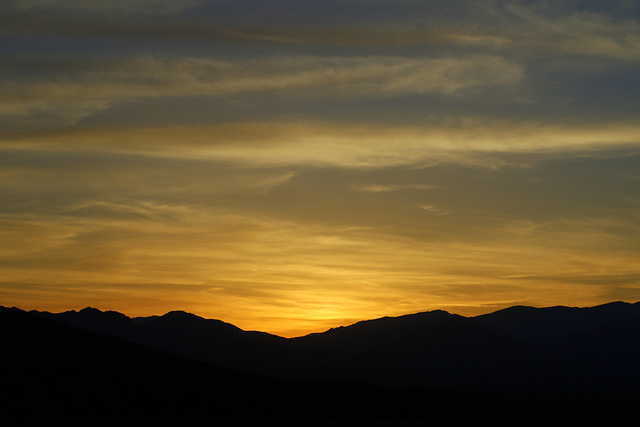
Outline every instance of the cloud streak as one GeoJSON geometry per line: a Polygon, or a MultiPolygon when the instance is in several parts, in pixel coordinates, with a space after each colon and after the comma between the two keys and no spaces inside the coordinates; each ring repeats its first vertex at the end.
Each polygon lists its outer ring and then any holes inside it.
{"type": "Polygon", "coordinates": [[[474,56],[463,58],[422,58],[376,57],[345,58],[333,57],[276,57],[245,60],[222,60],[192,57],[166,58],[98,59],[93,60],[40,56],[36,57],[17,57],[4,60],[3,68],[13,70],[21,75],[42,77],[34,82],[32,77],[7,80],[0,86],[4,95],[0,104],[0,111],[5,114],[19,116],[41,113],[68,115],[71,122],[112,105],[147,98],[198,96],[217,96],[250,92],[297,91],[314,91],[316,96],[361,97],[391,97],[406,94],[439,93],[458,96],[464,96],[466,91],[476,88],[515,85],[524,78],[522,68],[500,57],[490,56],[474,56]]]}
{"type": "Polygon", "coordinates": [[[305,2],[275,1],[267,5],[258,1],[245,1],[240,5],[223,1],[191,1],[79,2],[70,1],[54,1],[6,2],[0,10],[0,20],[5,31],[45,34],[60,34],[78,37],[110,37],[199,39],[227,41],[239,40],[283,44],[368,45],[436,45],[450,48],[456,46],[516,52],[571,54],[639,61],[638,43],[640,33],[635,2],[618,6],[598,5],[605,13],[598,13],[596,8],[575,9],[575,4],[557,2],[553,5],[543,2],[469,1],[419,3],[410,1],[395,2],[392,8],[382,2],[369,4],[351,1],[305,2]]]}
{"type": "Polygon", "coordinates": [[[113,151],[143,156],[223,161],[263,167],[280,166],[302,166],[387,167],[403,165],[424,165],[453,162],[496,167],[495,153],[590,153],[597,156],[598,150],[629,149],[640,144],[640,128],[632,123],[620,123],[615,126],[547,126],[535,123],[512,124],[498,123],[487,124],[479,121],[469,120],[466,126],[432,127],[357,125],[340,125],[321,123],[244,123],[202,127],[85,129],[15,134],[9,134],[0,139],[0,147],[13,150],[38,149],[44,152],[76,150],[103,152],[113,151]]]}

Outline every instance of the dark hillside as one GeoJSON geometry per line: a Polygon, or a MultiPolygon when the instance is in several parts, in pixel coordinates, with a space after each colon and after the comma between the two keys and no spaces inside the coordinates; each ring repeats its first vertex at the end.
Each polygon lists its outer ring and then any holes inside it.
{"type": "Polygon", "coordinates": [[[218,320],[211,320],[183,312],[173,312],[160,316],[132,319],[118,313],[87,309],[57,314],[38,313],[82,329],[109,334],[151,348],[229,368],[275,377],[346,382],[362,382],[394,387],[416,386],[463,391],[542,392],[551,389],[563,392],[613,394],[639,393],[640,378],[640,309],[640,305],[617,302],[590,308],[551,307],[547,308],[513,307],[490,314],[469,318],[438,311],[371,320],[293,339],[286,339],[265,333],[245,331],[218,320]]]}
{"type": "Polygon", "coordinates": [[[286,339],[269,334],[245,331],[217,320],[209,320],[183,312],[172,312],[162,316],[131,319],[118,313],[87,309],[78,312],[29,314],[5,309],[3,316],[22,316],[11,324],[18,328],[3,338],[7,345],[3,361],[17,369],[5,371],[5,379],[16,388],[16,408],[24,407],[25,398],[35,394],[54,415],[70,401],[82,402],[79,408],[112,407],[132,416],[148,416],[147,408],[159,407],[153,414],[163,419],[186,413],[201,420],[215,412],[215,419],[287,420],[386,419],[435,419],[441,416],[471,417],[536,415],[582,419],[586,414],[593,417],[637,419],[640,389],[640,304],[613,303],[591,308],[554,307],[543,309],[515,307],[482,316],[468,318],[439,311],[367,321],[299,338],[286,339]],[[63,323],[122,337],[134,343],[73,329],[63,323]],[[241,373],[228,367],[261,375],[241,373]],[[187,361],[169,353],[193,359],[187,361]]]}
{"type": "Polygon", "coordinates": [[[420,420],[460,414],[474,413],[482,401],[468,396],[429,390],[388,390],[368,385],[279,380],[234,371],[152,350],[108,336],[84,331],[13,308],[0,308],[0,338],[2,342],[0,382],[4,397],[1,404],[3,422],[31,425],[80,423],[85,424],[108,423],[144,423],[174,425],[194,424],[198,425],[288,423],[364,422],[368,420],[420,420]]]}

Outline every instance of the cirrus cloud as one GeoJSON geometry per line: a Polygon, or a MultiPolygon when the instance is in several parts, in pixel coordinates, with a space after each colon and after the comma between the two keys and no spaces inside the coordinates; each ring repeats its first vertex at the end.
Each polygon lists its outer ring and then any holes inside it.
{"type": "Polygon", "coordinates": [[[120,103],[152,98],[195,96],[217,96],[242,93],[260,93],[272,91],[285,91],[294,94],[299,91],[313,91],[315,96],[360,97],[391,97],[407,94],[438,93],[454,96],[464,96],[466,91],[476,88],[517,85],[525,77],[522,68],[500,57],[482,55],[456,58],[353,57],[349,58],[308,56],[255,58],[246,60],[230,60],[192,57],[108,59],[104,58],[85,59],[44,56],[6,58],[1,61],[4,69],[16,72],[20,77],[5,80],[0,85],[3,95],[0,105],[0,112],[6,115],[21,116],[44,114],[67,117],[68,122],[73,122],[92,113],[120,103]]]}

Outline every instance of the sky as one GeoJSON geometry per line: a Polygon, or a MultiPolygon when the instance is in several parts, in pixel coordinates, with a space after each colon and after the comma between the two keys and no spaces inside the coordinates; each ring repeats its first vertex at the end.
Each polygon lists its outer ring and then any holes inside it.
{"type": "Polygon", "coordinates": [[[514,305],[549,306],[590,306],[617,300],[640,301],[640,1],[346,0],[3,0],[0,4],[0,305],[57,312],[91,306],[135,316],[159,315],[176,309],[283,336],[297,336],[367,319],[441,309],[470,317],[514,305]]]}

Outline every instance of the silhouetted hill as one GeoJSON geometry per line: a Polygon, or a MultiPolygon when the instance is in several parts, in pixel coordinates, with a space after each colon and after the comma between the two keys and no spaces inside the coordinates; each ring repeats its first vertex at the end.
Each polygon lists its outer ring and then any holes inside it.
{"type": "Polygon", "coordinates": [[[427,386],[458,390],[537,392],[557,391],[562,392],[611,394],[638,394],[640,390],[640,332],[640,303],[632,304],[618,302],[590,308],[553,307],[549,308],[514,307],[483,316],[468,318],[439,311],[361,322],[348,327],[333,329],[321,334],[314,334],[292,340],[312,350],[319,365],[326,369],[325,378],[359,380],[395,386],[427,386]]]}
{"type": "Polygon", "coordinates": [[[520,306],[512,307],[489,314],[478,316],[475,319],[482,327],[500,334],[533,344],[542,341],[557,340],[569,335],[586,332],[601,326],[605,323],[618,320],[627,320],[640,319],[640,303],[632,304],[621,302],[614,302],[590,308],[573,308],[560,306],[544,308],[536,308],[520,306]]]}
{"type": "Polygon", "coordinates": [[[559,307],[540,309],[517,307],[470,319],[440,311],[368,321],[290,340],[267,334],[242,331],[235,326],[182,312],[132,319],[120,314],[88,308],[78,312],[29,314],[16,309],[0,309],[3,373],[1,379],[4,392],[11,391],[1,408],[6,421],[144,422],[175,424],[237,422],[333,423],[339,421],[364,424],[368,420],[386,420],[388,425],[428,422],[432,425],[466,425],[471,421],[485,425],[568,425],[587,425],[592,421],[632,425],[638,421],[638,304],[617,303],[586,309],[559,307]],[[284,377],[335,379],[343,382],[358,379],[397,386],[410,384],[443,386],[462,392],[417,388],[392,390],[364,384],[296,381],[253,375],[181,358],[101,334],[105,333],[127,335],[129,339],[143,339],[167,347],[192,342],[183,353],[214,354],[219,360],[248,351],[264,351],[239,358],[234,364],[284,377]],[[97,335],[44,318],[53,318],[102,332],[97,335]],[[267,362],[255,363],[262,355],[267,362]],[[574,314],[584,319],[574,322],[574,314]]]}
{"type": "MultiPolygon", "coordinates": [[[[417,390],[392,391],[369,385],[347,384],[339,385],[321,382],[279,380],[234,371],[152,350],[105,335],[87,332],[16,309],[0,307],[1,370],[0,387],[3,395],[0,408],[3,423],[11,423],[44,425],[78,423],[89,425],[105,423],[141,423],[177,425],[236,423],[262,425],[266,423],[321,423],[346,421],[425,419],[444,415],[473,413],[480,401],[460,395],[437,391],[417,390]]],[[[196,317],[182,313],[172,313],[168,317],[190,322],[196,317]]],[[[101,316],[95,310],[84,311],[83,316],[101,316]]],[[[104,318],[123,319],[112,313],[106,313],[104,318]]]]}
{"type": "Polygon", "coordinates": [[[629,395],[640,392],[640,344],[640,304],[617,302],[590,308],[551,307],[547,308],[513,307],[490,314],[469,318],[440,311],[371,320],[293,339],[287,339],[260,332],[248,332],[218,320],[209,320],[183,312],[174,312],[161,316],[131,319],[117,313],[87,309],[57,314],[39,313],[44,316],[84,329],[109,334],[155,349],[222,366],[270,376],[343,382],[363,382],[395,387],[430,387],[463,391],[530,392],[561,392],[629,395]]]}
{"type": "Polygon", "coordinates": [[[34,312],[46,318],[59,321],[80,329],[110,335],[157,350],[164,351],[177,355],[226,367],[241,369],[257,373],[273,374],[272,366],[287,366],[292,365],[282,347],[288,341],[284,338],[261,332],[248,332],[219,320],[207,319],[181,311],[174,311],[161,316],[142,317],[131,319],[122,314],[110,311],[103,312],[94,308],[86,308],[79,311],[71,311],[55,314],[44,312],[34,312]]]}
{"type": "MultiPolygon", "coordinates": [[[[31,422],[47,420],[60,422],[127,421],[176,421],[198,417],[210,416],[212,421],[228,419],[246,411],[245,405],[254,405],[257,412],[271,410],[258,402],[257,395],[248,395],[245,390],[250,389],[260,393],[272,388],[269,380],[215,367],[211,365],[182,359],[110,337],[82,331],[15,309],[1,308],[0,323],[2,327],[2,356],[3,418],[31,422]],[[208,408],[206,414],[201,408],[208,408]]],[[[108,313],[105,315],[121,320],[120,316],[108,313]]]]}

